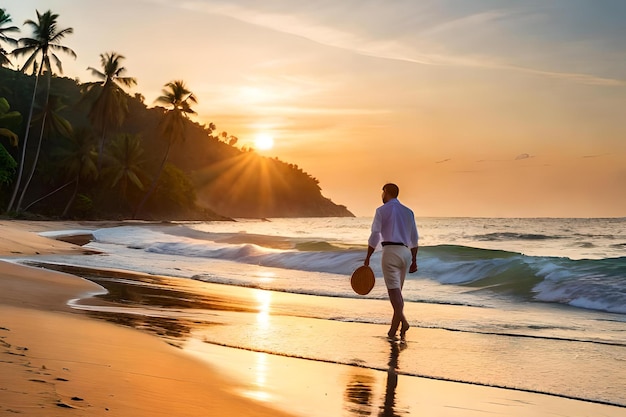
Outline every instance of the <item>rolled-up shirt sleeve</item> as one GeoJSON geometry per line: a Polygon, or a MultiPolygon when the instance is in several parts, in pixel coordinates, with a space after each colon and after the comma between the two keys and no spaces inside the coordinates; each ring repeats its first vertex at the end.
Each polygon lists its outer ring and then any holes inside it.
{"type": "Polygon", "coordinates": [[[368,240],[368,245],[371,247],[376,248],[379,243],[380,243],[381,239],[382,222],[380,210],[376,210],[373,222],[372,223],[370,236],[368,240]]]}
{"type": "Polygon", "coordinates": [[[413,248],[418,247],[419,235],[415,221],[413,221],[410,234],[410,246],[408,247],[413,248]]]}

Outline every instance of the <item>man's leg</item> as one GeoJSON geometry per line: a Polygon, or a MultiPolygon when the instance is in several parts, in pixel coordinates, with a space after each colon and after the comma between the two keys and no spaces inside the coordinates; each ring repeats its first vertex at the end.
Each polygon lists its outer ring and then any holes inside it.
{"type": "Polygon", "coordinates": [[[401,338],[404,339],[405,334],[409,327],[409,325],[403,313],[404,303],[402,294],[402,290],[411,255],[410,251],[406,247],[392,246],[388,246],[383,249],[382,264],[383,275],[388,289],[389,298],[393,308],[394,312],[392,319],[391,327],[387,335],[391,338],[395,338],[400,323],[402,323],[401,334],[401,338]],[[400,287],[398,288],[390,288],[388,287],[400,287]]]}
{"type": "Polygon", "coordinates": [[[405,333],[409,326],[403,312],[404,302],[402,294],[401,289],[388,289],[389,298],[393,308],[394,312],[392,320],[390,329],[388,333],[389,338],[390,337],[394,338],[401,322],[402,324],[401,336],[404,337],[404,333],[405,333]]]}

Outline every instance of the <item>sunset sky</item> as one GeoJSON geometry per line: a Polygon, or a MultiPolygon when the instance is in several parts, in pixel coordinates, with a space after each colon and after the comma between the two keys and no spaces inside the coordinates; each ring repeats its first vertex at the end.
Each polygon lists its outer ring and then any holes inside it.
{"type": "Polygon", "coordinates": [[[416,216],[551,217],[605,217],[626,215],[626,0],[392,0],[273,1],[153,0],[4,0],[2,5],[27,37],[32,34],[22,25],[25,19],[36,19],[35,10],[59,13],[59,28],[73,27],[74,33],[62,42],[78,54],[77,60],[60,54],[66,76],[92,82],[87,66],[99,67],[99,54],[114,51],[125,56],[126,75],[136,77],[139,84],[128,92],[143,94],[151,107],[165,82],[182,78],[197,97],[198,123],[214,122],[219,130],[239,137],[239,145],[252,145],[259,134],[273,136],[275,147],[258,153],[295,164],[319,180],[324,195],[360,216],[371,216],[380,202],[380,189],[385,182],[396,182],[401,188],[400,200],[414,208],[416,216]]]}

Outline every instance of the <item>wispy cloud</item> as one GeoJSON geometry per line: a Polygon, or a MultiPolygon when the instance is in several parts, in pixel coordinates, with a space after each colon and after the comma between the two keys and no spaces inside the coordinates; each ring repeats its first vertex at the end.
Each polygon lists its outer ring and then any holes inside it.
{"type": "Polygon", "coordinates": [[[534,75],[563,80],[581,84],[603,86],[626,86],[626,80],[615,79],[611,78],[601,77],[589,74],[561,72],[542,70],[522,67],[509,65],[496,65],[492,68],[508,69],[534,75]]]}
{"type": "Polygon", "coordinates": [[[457,18],[446,20],[427,29],[420,32],[420,35],[425,36],[432,36],[454,32],[466,32],[475,30],[478,27],[483,27],[497,20],[510,16],[511,12],[506,12],[502,10],[491,10],[488,11],[471,14],[457,18]]]}
{"type": "MultiPolygon", "coordinates": [[[[626,80],[612,78],[577,72],[553,71],[546,69],[527,67],[508,63],[505,58],[482,55],[464,55],[456,53],[445,52],[445,45],[434,45],[426,41],[428,37],[450,31],[471,33],[475,29],[504,18],[515,13],[498,10],[480,12],[443,22],[413,35],[410,42],[398,39],[373,38],[317,22],[305,15],[293,10],[284,13],[267,11],[249,5],[237,4],[233,2],[216,1],[208,2],[195,0],[177,3],[173,6],[195,11],[219,15],[260,27],[303,38],[319,44],[348,51],[365,56],[424,65],[479,68],[518,72],[581,84],[603,86],[626,86],[626,80]]],[[[160,2],[163,0],[150,0],[160,2]]]]}

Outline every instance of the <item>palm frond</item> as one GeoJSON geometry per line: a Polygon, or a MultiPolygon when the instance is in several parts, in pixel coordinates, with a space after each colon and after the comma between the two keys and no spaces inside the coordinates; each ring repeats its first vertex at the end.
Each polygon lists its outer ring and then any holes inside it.
{"type": "Polygon", "coordinates": [[[75,58],[77,57],[76,53],[70,48],[65,46],[53,44],[52,44],[50,45],[49,45],[51,49],[58,50],[59,50],[75,58]]]}
{"type": "MultiPolygon", "coordinates": [[[[16,48],[10,53],[18,57],[25,54],[34,52],[33,51],[33,49],[32,44],[24,41],[25,38],[21,38],[18,42],[25,46],[16,48]]],[[[29,39],[29,41],[34,41],[31,39],[29,39]]]]}
{"type": "Polygon", "coordinates": [[[25,70],[34,65],[36,65],[36,53],[33,53],[33,54],[29,56],[21,68],[20,71],[24,72],[25,70]]]}
{"type": "Polygon", "coordinates": [[[61,40],[66,36],[72,34],[73,34],[73,28],[66,28],[57,32],[50,38],[50,42],[52,43],[56,43],[56,42],[61,40]]]}
{"type": "Polygon", "coordinates": [[[116,80],[122,84],[128,87],[130,87],[137,84],[137,82],[135,78],[131,77],[117,77],[116,80]]]}
{"type": "MultiPolygon", "coordinates": [[[[60,74],[63,74],[62,63],[61,61],[56,54],[52,53],[51,55],[53,60],[54,61],[56,66],[59,71],[60,74]]],[[[49,59],[47,59],[47,68],[50,72],[51,71],[49,59]]]]}
{"type": "Polygon", "coordinates": [[[10,60],[7,56],[5,52],[1,47],[0,50],[0,67],[8,66],[12,66],[12,64],[10,60]]]}
{"type": "Polygon", "coordinates": [[[19,28],[17,26],[1,27],[3,25],[12,22],[10,15],[6,14],[4,9],[0,9],[0,40],[1,40],[11,45],[17,45],[17,40],[7,36],[8,33],[19,32],[19,28]]]}
{"type": "Polygon", "coordinates": [[[11,23],[12,19],[10,15],[6,13],[5,9],[0,9],[0,40],[1,40],[11,45],[17,45],[17,40],[10,37],[5,34],[15,32],[19,32],[19,28],[17,26],[1,27],[3,25],[11,23]]]}
{"type": "MultiPolygon", "coordinates": [[[[102,80],[106,79],[106,75],[97,69],[96,69],[92,67],[88,67],[87,70],[90,71],[93,76],[97,78],[104,79],[102,80]]],[[[100,84],[99,82],[98,84],[100,84]]]]}
{"type": "Polygon", "coordinates": [[[130,170],[127,174],[127,176],[131,181],[138,189],[143,191],[144,187],[144,186],[139,178],[135,172],[131,171],[130,170]]]}
{"type": "Polygon", "coordinates": [[[12,146],[17,146],[19,139],[18,135],[16,134],[10,130],[5,128],[0,128],[0,136],[8,138],[12,146]]]}

